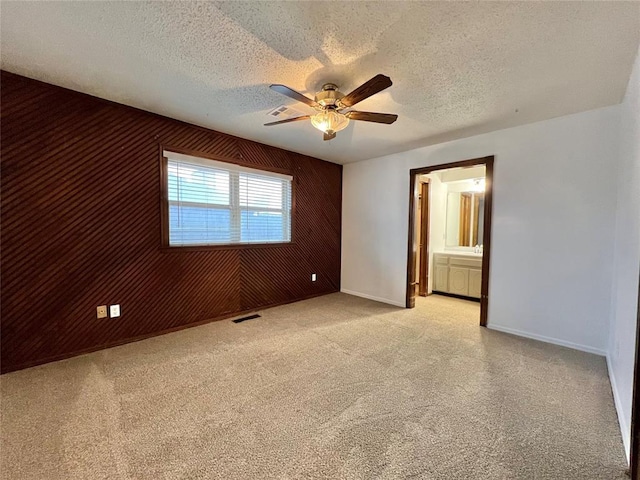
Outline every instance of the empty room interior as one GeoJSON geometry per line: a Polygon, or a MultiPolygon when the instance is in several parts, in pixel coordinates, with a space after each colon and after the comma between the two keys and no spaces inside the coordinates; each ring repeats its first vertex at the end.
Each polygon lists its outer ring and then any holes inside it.
{"type": "Polygon", "coordinates": [[[186,1],[73,1],[0,1],[0,319],[0,477],[13,480],[148,479],[640,479],[640,374],[637,369],[640,255],[640,2],[186,1]]]}

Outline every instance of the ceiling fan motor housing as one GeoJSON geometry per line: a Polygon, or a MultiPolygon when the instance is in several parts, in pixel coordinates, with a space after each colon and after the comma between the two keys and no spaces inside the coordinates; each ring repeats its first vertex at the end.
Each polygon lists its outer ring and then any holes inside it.
{"type": "Polygon", "coordinates": [[[338,88],[335,84],[329,83],[323,85],[322,91],[318,92],[315,97],[316,102],[323,107],[329,107],[336,106],[336,102],[344,96],[343,92],[338,91],[338,88]]]}

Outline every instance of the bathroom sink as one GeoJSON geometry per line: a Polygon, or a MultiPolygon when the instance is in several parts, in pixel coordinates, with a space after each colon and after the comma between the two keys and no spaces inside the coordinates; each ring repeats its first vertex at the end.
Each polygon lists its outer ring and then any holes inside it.
{"type": "Polygon", "coordinates": [[[437,252],[440,253],[450,255],[456,255],[472,257],[478,258],[482,258],[483,254],[481,253],[476,253],[472,251],[462,251],[454,250],[446,251],[446,250],[442,252],[437,252]]]}

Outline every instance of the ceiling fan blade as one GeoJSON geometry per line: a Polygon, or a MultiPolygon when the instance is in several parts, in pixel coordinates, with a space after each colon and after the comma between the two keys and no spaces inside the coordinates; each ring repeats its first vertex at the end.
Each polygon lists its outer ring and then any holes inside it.
{"type": "Polygon", "coordinates": [[[273,90],[281,94],[298,101],[306,104],[312,107],[321,107],[318,103],[302,94],[284,85],[278,84],[273,84],[269,86],[273,90]]]}
{"type": "Polygon", "coordinates": [[[392,82],[390,78],[381,74],[379,74],[374,77],[342,98],[338,102],[339,106],[343,108],[350,107],[371,96],[391,86],[392,82]]]}
{"type": "Polygon", "coordinates": [[[336,137],[336,132],[329,134],[325,132],[323,138],[325,142],[326,141],[330,140],[336,137]]]}
{"type": "Polygon", "coordinates": [[[274,122],[272,122],[264,124],[264,126],[270,126],[282,124],[292,122],[303,120],[307,120],[311,118],[309,115],[304,115],[306,116],[301,116],[287,119],[274,122]]]}
{"type": "Polygon", "coordinates": [[[354,111],[350,111],[345,114],[349,119],[354,120],[373,122],[377,123],[390,124],[394,123],[397,119],[398,115],[394,114],[380,113],[366,112],[354,111]]]}

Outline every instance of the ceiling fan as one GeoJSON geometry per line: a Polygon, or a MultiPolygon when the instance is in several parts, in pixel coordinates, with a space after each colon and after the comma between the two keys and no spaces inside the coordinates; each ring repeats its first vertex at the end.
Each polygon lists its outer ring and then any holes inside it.
{"type": "Polygon", "coordinates": [[[264,124],[270,126],[304,120],[310,120],[313,126],[324,133],[324,141],[334,139],[337,132],[345,128],[351,120],[356,120],[387,124],[393,124],[399,116],[392,114],[355,111],[349,109],[361,101],[391,86],[392,82],[390,78],[379,73],[374,77],[346,95],[338,90],[338,86],[332,83],[324,84],[321,91],[316,93],[314,100],[284,85],[278,84],[269,85],[271,89],[281,94],[308,105],[319,112],[313,115],[306,115],[264,124]]]}

